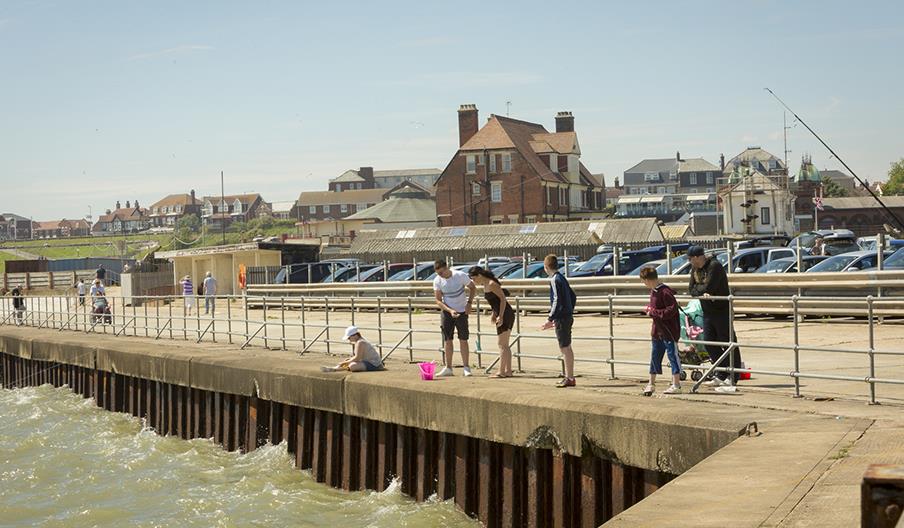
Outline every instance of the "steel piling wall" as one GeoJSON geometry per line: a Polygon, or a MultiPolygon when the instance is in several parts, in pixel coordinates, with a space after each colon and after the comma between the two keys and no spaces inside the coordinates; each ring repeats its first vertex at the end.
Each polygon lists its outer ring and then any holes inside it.
{"type": "Polygon", "coordinates": [[[348,491],[385,489],[395,479],[399,479],[402,493],[422,502],[435,494],[440,500],[453,500],[460,509],[488,526],[597,526],[656,491],[675,475],[633,467],[594,454],[589,448],[580,457],[552,449],[515,446],[457,434],[395,424],[340,413],[297,406],[244,395],[222,393],[126,375],[86,366],[30,358],[0,350],[0,379],[6,389],[50,384],[56,387],[66,387],[108,411],[127,413],[144,421],[159,434],[178,436],[184,439],[210,438],[228,450],[247,452],[264,445],[285,442],[297,468],[308,471],[319,482],[348,491]]]}

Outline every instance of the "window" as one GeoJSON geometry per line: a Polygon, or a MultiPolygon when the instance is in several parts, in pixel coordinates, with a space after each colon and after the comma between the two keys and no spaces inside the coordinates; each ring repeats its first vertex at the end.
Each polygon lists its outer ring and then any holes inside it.
{"type": "Polygon", "coordinates": [[[313,214],[312,215],[317,213],[317,207],[316,205],[313,205],[309,206],[309,214],[313,214]]]}
{"type": "Polygon", "coordinates": [[[467,173],[471,174],[476,173],[476,163],[477,163],[475,155],[467,155],[467,173]]]}
{"type": "Polygon", "coordinates": [[[529,215],[525,217],[525,222],[528,223],[535,223],[536,221],[536,216],[534,215],[529,215]]]}
{"type": "Polygon", "coordinates": [[[566,205],[567,203],[567,192],[565,188],[561,187],[559,189],[559,204],[562,205],[566,205]]]}
{"type": "Polygon", "coordinates": [[[549,155],[549,167],[552,172],[558,172],[558,165],[557,155],[553,153],[549,155]]]}
{"type": "Polygon", "coordinates": [[[489,170],[492,174],[496,172],[496,155],[494,154],[490,154],[489,157],[489,170]]]}
{"type": "Polygon", "coordinates": [[[340,207],[340,212],[343,213],[347,213],[348,211],[348,205],[346,204],[341,204],[340,207]]]}
{"type": "Polygon", "coordinates": [[[707,172],[706,175],[706,183],[709,184],[713,184],[713,173],[711,172],[707,172]]]}
{"type": "Polygon", "coordinates": [[[552,205],[551,194],[551,188],[547,186],[545,189],[546,189],[546,205],[552,205]]]}
{"type": "Polygon", "coordinates": [[[519,217],[516,213],[515,215],[509,215],[508,218],[510,224],[515,224],[519,223],[519,217]]]}
{"type": "Polygon", "coordinates": [[[330,212],[330,205],[322,205],[322,212],[325,214],[329,214],[330,212]]]}
{"type": "Polygon", "coordinates": [[[506,173],[511,172],[511,164],[512,158],[510,153],[503,153],[502,156],[502,172],[506,173]]]}
{"type": "Polygon", "coordinates": [[[761,225],[770,225],[770,207],[762,207],[760,213],[760,221],[761,225]]]}
{"type": "Polygon", "coordinates": [[[498,203],[502,201],[502,182],[491,182],[491,202],[498,203]]]}
{"type": "Polygon", "coordinates": [[[481,195],[481,187],[479,183],[475,182],[471,184],[472,190],[472,195],[477,196],[481,195]]]}
{"type": "Polygon", "coordinates": [[[655,172],[648,172],[644,174],[644,180],[645,182],[658,181],[660,180],[659,174],[655,172]]]}
{"type": "Polygon", "coordinates": [[[689,176],[689,185],[696,185],[697,183],[697,173],[690,173],[689,176]]]}

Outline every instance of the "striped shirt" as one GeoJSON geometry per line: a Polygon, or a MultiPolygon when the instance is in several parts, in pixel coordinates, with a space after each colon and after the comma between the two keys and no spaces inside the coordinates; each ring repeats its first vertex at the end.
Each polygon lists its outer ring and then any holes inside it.
{"type": "Polygon", "coordinates": [[[190,279],[186,279],[181,282],[183,289],[183,294],[186,296],[190,296],[194,294],[194,290],[193,285],[190,279]]]}

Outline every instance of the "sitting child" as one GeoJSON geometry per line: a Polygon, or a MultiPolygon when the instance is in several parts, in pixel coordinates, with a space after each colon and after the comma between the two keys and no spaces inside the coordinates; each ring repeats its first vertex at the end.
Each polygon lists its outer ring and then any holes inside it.
{"type": "Polygon", "coordinates": [[[325,366],[320,368],[324,372],[334,372],[345,370],[356,372],[385,370],[380,355],[375,349],[372,344],[362,337],[356,326],[349,326],[345,332],[344,339],[353,345],[354,353],[352,356],[334,367],[325,366]]]}

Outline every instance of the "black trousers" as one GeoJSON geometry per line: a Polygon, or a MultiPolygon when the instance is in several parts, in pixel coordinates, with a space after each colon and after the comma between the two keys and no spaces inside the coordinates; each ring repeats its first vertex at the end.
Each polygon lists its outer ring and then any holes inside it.
{"type": "MultiPolygon", "coordinates": [[[[719,313],[711,314],[704,313],[704,339],[707,341],[715,341],[726,342],[735,340],[733,328],[731,328],[730,319],[727,313],[723,314],[719,313]]],[[[706,345],[706,350],[711,359],[714,364],[724,353],[728,346],[706,345]]],[[[741,357],[739,348],[736,347],[731,354],[734,358],[734,368],[739,369],[741,365],[741,357]]],[[[727,356],[718,365],[718,367],[725,368],[729,368],[731,359],[727,356]]],[[[716,372],[715,376],[722,380],[727,380],[729,372],[716,372]]],[[[736,372],[734,376],[734,381],[737,382],[740,375],[736,372]]]]}

